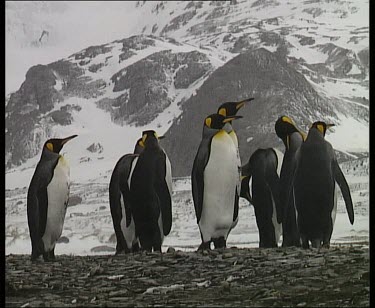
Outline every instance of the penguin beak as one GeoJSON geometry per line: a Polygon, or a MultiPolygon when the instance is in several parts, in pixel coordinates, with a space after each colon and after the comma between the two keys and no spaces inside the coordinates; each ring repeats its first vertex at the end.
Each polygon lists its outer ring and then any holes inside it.
{"type": "Polygon", "coordinates": [[[74,135],[70,136],[61,140],[61,144],[62,146],[70,140],[78,136],[79,135],[74,135]]]}
{"type": "Polygon", "coordinates": [[[160,139],[164,139],[165,138],[164,134],[163,136],[158,136],[159,141],[160,139]]]}
{"type": "Polygon", "coordinates": [[[236,109],[238,110],[244,106],[246,102],[249,102],[255,99],[253,98],[250,98],[246,99],[238,103],[237,102],[236,109]]]}
{"type": "Polygon", "coordinates": [[[336,126],[335,124],[328,124],[326,125],[327,129],[331,127],[336,126]]]}
{"type": "Polygon", "coordinates": [[[233,120],[239,119],[243,117],[241,116],[232,116],[230,117],[226,117],[223,121],[223,123],[231,122],[233,120]]]}

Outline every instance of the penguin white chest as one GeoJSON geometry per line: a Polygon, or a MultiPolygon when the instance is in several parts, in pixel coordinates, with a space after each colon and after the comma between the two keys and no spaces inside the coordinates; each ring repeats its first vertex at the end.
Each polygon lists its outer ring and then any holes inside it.
{"type": "Polygon", "coordinates": [[[236,148],[230,136],[226,132],[221,131],[212,138],[210,156],[203,175],[204,179],[203,205],[201,218],[199,222],[199,226],[201,230],[204,242],[205,241],[222,236],[226,239],[233,221],[234,206],[236,186],[238,178],[238,165],[236,148]]]}
{"type": "MultiPolygon", "coordinates": [[[[126,216],[124,200],[123,196],[121,193],[120,202],[122,214],[122,218],[120,224],[122,233],[123,233],[127,246],[130,249],[138,240],[138,239],[135,235],[135,225],[134,220],[132,214],[130,218],[131,220],[130,224],[127,228],[126,223],[127,218],[126,216]]],[[[138,157],[135,157],[132,162],[130,171],[127,182],[128,186],[129,190],[130,189],[131,179],[134,169],[138,160],[138,157]]]]}
{"type": "Polygon", "coordinates": [[[129,226],[127,228],[126,223],[126,215],[124,201],[123,195],[121,193],[120,202],[122,214],[122,218],[120,224],[122,233],[123,233],[127,246],[130,250],[132,248],[133,244],[135,244],[138,240],[135,235],[135,225],[134,220],[132,214],[131,217],[131,221],[129,226]]]}
{"type": "Polygon", "coordinates": [[[61,155],[54,170],[53,176],[47,188],[48,203],[47,214],[46,228],[42,238],[46,251],[48,251],[54,248],[56,242],[61,235],[63,227],[67,206],[69,196],[70,174],[70,170],[68,162],[61,155]]]}

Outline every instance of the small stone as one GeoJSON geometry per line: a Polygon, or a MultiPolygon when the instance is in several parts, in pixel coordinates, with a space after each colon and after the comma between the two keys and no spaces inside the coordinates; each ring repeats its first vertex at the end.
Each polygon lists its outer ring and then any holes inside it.
{"type": "Polygon", "coordinates": [[[167,252],[168,253],[174,253],[176,251],[174,247],[168,247],[167,252]]]}
{"type": "Polygon", "coordinates": [[[296,306],[298,307],[302,307],[306,306],[307,303],[305,302],[300,302],[302,303],[298,303],[296,306]]]}
{"type": "Polygon", "coordinates": [[[234,256],[232,253],[228,252],[227,253],[223,253],[222,255],[222,259],[225,259],[230,258],[234,256]]]}
{"type": "Polygon", "coordinates": [[[223,289],[223,291],[228,292],[230,291],[230,283],[226,281],[223,281],[221,284],[221,285],[223,289]]]}
{"type": "Polygon", "coordinates": [[[69,243],[69,238],[68,238],[65,236],[61,236],[57,241],[57,243],[69,243]]]}

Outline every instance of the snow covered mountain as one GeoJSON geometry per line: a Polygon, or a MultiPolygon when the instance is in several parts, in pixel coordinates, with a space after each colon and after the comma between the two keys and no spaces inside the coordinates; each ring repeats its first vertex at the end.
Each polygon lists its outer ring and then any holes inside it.
{"type": "MultiPolygon", "coordinates": [[[[246,119],[238,123],[240,142],[245,149],[242,155],[245,160],[258,146],[280,146],[280,141],[273,135],[273,123],[280,114],[285,113],[294,118],[300,126],[307,130],[310,122],[322,118],[337,124],[335,131],[342,131],[345,142],[336,134],[326,136],[340,150],[350,152],[366,152],[368,148],[368,42],[367,3],[344,1],[305,1],[300,5],[296,2],[281,3],[275,1],[147,2],[137,1],[126,5],[137,18],[131,27],[144,35],[133,36],[86,48],[67,57],[48,64],[31,67],[22,86],[8,98],[6,108],[6,141],[7,167],[11,168],[31,160],[26,166],[35,164],[42,144],[47,137],[72,133],[82,134],[79,153],[74,153],[75,162],[81,162],[93,153],[86,150],[93,143],[105,144],[100,159],[114,163],[120,152],[115,149],[117,138],[115,133],[123,128],[127,136],[122,152],[129,152],[142,129],[153,128],[164,134],[169,129],[165,143],[177,165],[177,175],[189,175],[190,164],[181,167],[178,163],[192,156],[194,151],[184,151],[185,159],[176,160],[180,155],[180,147],[173,146],[178,139],[189,150],[199,142],[202,120],[207,113],[215,112],[220,102],[255,96],[255,102],[242,110],[246,119]],[[93,118],[93,113],[98,114],[108,125],[89,127],[87,122],[93,118]],[[185,135],[187,128],[184,121],[196,129],[185,135]],[[241,74],[236,74],[236,69],[244,69],[241,74]],[[92,138],[84,139],[86,134],[91,134],[92,138]],[[230,69],[234,63],[238,67],[230,69]],[[353,125],[360,130],[352,130],[353,125]]],[[[7,26],[10,33],[17,28],[16,12],[24,16],[25,7],[13,3],[7,26]]],[[[52,12],[56,15],[69,11],[69,5],[62,3],[53,11],[51,4],[43,3],[36,11],[52,12]]],[[[35,17],[29,22],[35,24],[35,17]]]]}
{"type": "MultiPolygon", "coordinates": [[[[243,118],[234,124],[238,134],[242,161],[247,161],[252,152],[261,146],[282,148],[282,144],[274,132],[274,122],[282,113],[291,116],[299,126],[307,131],[308,125],[317,120],[325,120],[337,124],[326,136],[336,150],[342,163],[363,165],[366,172],[369,147],[369,1],[340,0],[276,1],[272,0],[228,1],[141,1],[119,2],[7,2],[6,7],[6,179],[8,216],[15,206],[20,213],[25,209],[24,195],[40,156],[43,143],[50,137],[63,137],[74,134],[79,136],[64,147],[63,153],[71,163],[72,188],[75,195],[88,194],[78,206],[80,212],[95,203],[98,211],[110,211],[105,206],[110,175],[118,159],[124,154],[132,151],[143,130],[154,129],[166,138],[161,141],[171,160],[173,177],[188,176],[200,139],[204,116],[215,112],[220,103],[254,97],[253,101],[239,111],[243,118]],[[90,200],[95,194],[101,200],[90,200]]],[[[108,230],[112,230],[110,215],[104,223],[108,223],[108,230]]],[[[369,177],[365,175],[360,181],[366,185],[369,177]]],[[[358,199],[362,207],[369,204],[358,199]]],[[[184,195],[184,202],[189,203],[189,197],[184,195]]],[[[361,200],[369,197],[361,194],[361,200]]]]}

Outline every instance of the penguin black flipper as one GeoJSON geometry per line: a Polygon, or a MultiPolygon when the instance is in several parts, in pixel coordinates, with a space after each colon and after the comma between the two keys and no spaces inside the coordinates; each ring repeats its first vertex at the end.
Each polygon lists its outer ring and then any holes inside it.
{"type": "Polygon", "coordinates": [[[267,162],[268,166],[266,170],[266,179],[272,195],[272,197],[275,203],[277,218],[278,223],[281,223],[283,214],[282,211],[282,205],[280,201],[280,182],[279,177],[277,173],[278,160],[276,152],[273,148],[269,148],[267,151],[267,162]]]}
{"type": "Polygon", "coordinates": [[[234,204],[233,223],[234,222],[236,221],[238,217],[239,207],[239,195],[237,191],[237,188],[236,188],[234,204]]]}
{"type": "Polygon", "coordinates": [[[280,190],[280,195],[281,197],[283,193],[285,197],[286,198],[281,198],[281,202],[282,202],[280,205],[283,210],[282,222],[288,221],[287,220],[287,219],[289,211],[289,207],[291,198],[293,198],[293,185],[296,172],[299,164],[300,154],[300,149],[298,149],[295,154],[295,159],[293,159],[290,163],[289,171],[289,175],[286,179],[284,185],[281,185],[280,190]]]}
{"type": "Polygon", "coordinates": [[[48,207],[48,197],[47,188],[53,176],[53,172],[58,161],[58,157],[46,161],[42,161],[38,163],[30,184],[27,196],[27,211],[29,230],[32,243],[32,259],[36,259],[40,255],[44,253],[44,245],[42,239],[46,228],[48,207]]]}
{"type": "Polygon", "coordinates": [[[156,181],[155,185],[157,194],[159,198],[160,202],[160,208],[162,217],[163,227],[163,232],[165,236],[169,234],[172,226],[172,202],[171,197],[166,178],[167,173],[166,162],[166,156],[164,152],[158,159],[159,161],[157,164],[157,172],[155,180],[156,181]]]}
{"type": "Polygon", "coordinates": [[[333,159],[332,164],[334,177],[340,188],[345,202],[346,207],[350,222],[352,225],[354,222],[354,212],[352,200],[351,195],[348,184],[336,159],[333,159]]]}
{"type": "Polygon", "coordinates": [[[253,203],[252,196],[251,196],[249,184],[250,180],[252,175],[251,174],[243,177],[241,181],[241,188],[240,197],[244,198],[250,202],[252,205],[253,203]]]}
{"type": "Polygon", "coordinates": [[[196,216],[197,218],[197,223],[199,223],[201,217],[203,201],[204,183],[204,171],[209,159],[211,146],[211,138],[207,139],[202,139],[201,143],[199,147],[193,164],[192,173],[192,192],[196,216]]]}

